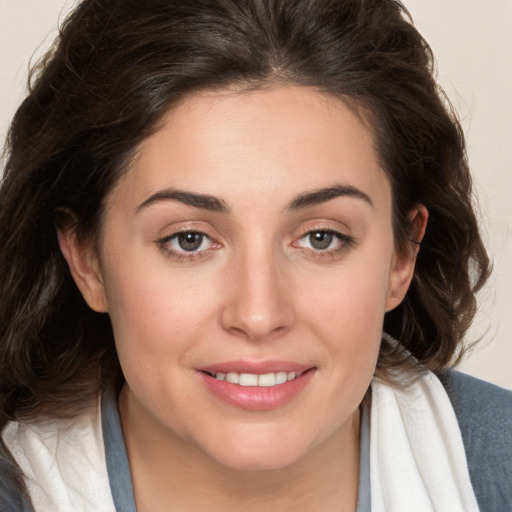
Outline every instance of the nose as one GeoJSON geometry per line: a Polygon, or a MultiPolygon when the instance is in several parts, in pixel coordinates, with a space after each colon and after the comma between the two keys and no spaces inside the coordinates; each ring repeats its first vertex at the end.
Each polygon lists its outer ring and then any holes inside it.
{"type": "Polygon", "coordinates": [[[257,341],[279,337],[289,331],[295,320],[295,314],[289,280],[282,263],[277,262],[275,257],[270,250],[244,256],[240,255],[239,259],[230,267],[228,299],[221,313],[221,320],[223,328],[236,335],[250,340],[257,341]]]}

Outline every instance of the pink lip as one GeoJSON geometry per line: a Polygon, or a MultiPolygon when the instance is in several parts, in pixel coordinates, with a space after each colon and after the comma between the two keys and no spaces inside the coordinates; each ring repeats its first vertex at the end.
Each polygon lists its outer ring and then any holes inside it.
{"type": "Polygon", "coordinates": [[[198,373],[206,387],[212,394],[227,403],[236,407],[249,410],[268,410],[275,409],[284,405],[292,400],[302,392],[316,372],[316,369],[310,366],[284,361],[264,361],[260,362],[248,361],[233,361],[200,368],[198,373]],[[279,371],[296,372],[304,372],[301,376],[285,383],[270,387],[248,386],[246,387],[224,381],[217,380],[212,374],[220,372],[226,373],[230,372],[259,374],[272,373],[279,371]]]}

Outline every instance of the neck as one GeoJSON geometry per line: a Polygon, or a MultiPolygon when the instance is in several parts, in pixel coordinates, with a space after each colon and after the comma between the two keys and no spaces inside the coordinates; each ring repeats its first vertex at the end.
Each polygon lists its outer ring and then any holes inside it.
{"type": "Polygon", "coordinates": [[[138,512],[182,511],[207,509],[211,512],[239,511],[241,506],[245,512],[253,512],[270,509],[282,512],[317,510],[343,512],[354,512],[356,508],[359,470],[359,411],[355,412],[346,425],[293,463],[279,469],[261,470],[238,470],[221,465],[192,444],[172,433],[163,430],[161,425],[140,414],[127,394],[122,391],[119,402],[123,429],[132,476],[136,503],[138,512]]]}

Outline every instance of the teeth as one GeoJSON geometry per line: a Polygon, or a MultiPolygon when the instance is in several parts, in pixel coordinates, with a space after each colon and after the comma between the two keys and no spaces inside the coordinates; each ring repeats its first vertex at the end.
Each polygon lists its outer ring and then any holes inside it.
{"type": "MultiPolygon", "coordinates": [[[[282,384],[288,381],[288,373],[286,372],[279,372],[277,373],[276,374],[276,384],[282,384]]],[[[293,379],[295,376],[294,374],[293,379]]]]}
{"type": "Polygon", "coordinates": [[[269,374],[265,374],[259,375],[258,380],[258,385],[264,387],[271,387],[276,385],[276,374],[274,373],[267,373],[269,374]]]}
{"type": "Polygon", "coordinates": [[[238,384],[242,386],[257,386],[258,384],[258,376],[254,374],[250,374],[242,373],[244,374],[240,374],[238,384]]]}
{"type": "Polygon", "coordinates": [[[214,375],[217,380],[225,381],[242,386],[250,386],[271,387],[285,383],[301,376],[303,372],[288,372],[282,371],[280,372],[263,374],[259,375],[255,374],[243,373],[239,374],[234,372],[222,373],[224,372],[219,372],[214,375]]]}
{"type": "Polygon", "coordinates": [[[231,372],[230,372],[226,374],[225,379],[226,381],[234,384],[238,384],[239,382],[239,374],[231,372]]]}

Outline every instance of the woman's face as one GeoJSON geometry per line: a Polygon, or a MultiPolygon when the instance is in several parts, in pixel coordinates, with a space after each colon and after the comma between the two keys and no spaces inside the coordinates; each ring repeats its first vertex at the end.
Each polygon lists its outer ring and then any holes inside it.
{"type": "Polygon", "coordinates": [[[198,450],[212,459],[233,468],[277,468],[292,463],[337,435],[350,435],[362,399],[370,383],[378,355],[384,313],[402,300],[410,280],[414,257],[397,255],[393,243],[390,184],[378,163],[369,128],[340,101],[310,89],[289,86],[242,93],[228,90],[195,94],[172,110],[158,131],[141,145],[136,159],[108,198],[97,263],[92,256],[90,273],[82,262],[75,265],[74,275],[91,307],[110,314],[121,365],[126,379],[125,395],[138,417],[157,426],[162,435],[198,450]]]}

